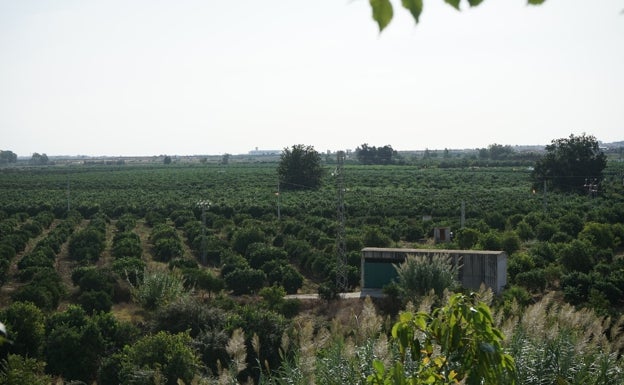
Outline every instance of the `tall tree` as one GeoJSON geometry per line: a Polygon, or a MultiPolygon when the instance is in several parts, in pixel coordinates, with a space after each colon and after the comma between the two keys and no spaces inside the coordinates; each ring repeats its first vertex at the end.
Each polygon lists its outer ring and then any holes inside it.
{"type": "Polygon", "coordinates": [[[47,164],[49,160],[47,155],[45,153],[41,154],[34,152],[31,158],[31,164],[38,165],[43,165],[47,164]]]}
{"type": "Polygon", "coordinates": [[[554,139],[550,145],[546,145],[546,154],[536,162],[532,176],[534,181],[540,184],[545,181],[550,184],[553,188],[563,191],[587,192],[587,184],[595,185],[600,182],[607,162],[606,156],[600,148],[597,139],[593,136],[584,134],[577,136],[572,134],[567,138],[554,139]]]}
{"type": "Polygon", "coordinates": [[[17,155],[11,151],[1,150],[0,151],[0,164],[16,163],[17,161],[17,155]]]}
{"type": "Polygon", "coordinates": [[[278,167],[278,172],[280,183],[283,188],[292,190],[301,189],[316,188],[320,187],[323,170],[321,166],[321,155],[311,146],[307,146],[299,144],[283,150],[278,167]]]}

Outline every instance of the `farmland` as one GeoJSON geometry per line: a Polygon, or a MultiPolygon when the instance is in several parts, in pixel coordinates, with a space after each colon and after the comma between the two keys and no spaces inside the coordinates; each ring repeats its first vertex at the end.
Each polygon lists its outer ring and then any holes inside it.
{"type": "MultiPolygon", "coordinates": [[[[331,159],[323,165],[325,171],[320,189],[292,190],[278,185],[277,162],[186,163],[131,165],[59,165],[43,167],[8,167],[0,169],[1,305],[8,331],[19,336],[9,350],[15,367],[28,368],[39,379],[60,378],[102,383],[154,383],[157,376],[200,382],[218,376],[220,365],[237,359],[228,347],[239,329],[245,333],[246,365],[232,375],[259,377],[260,367],[275,368],[273,381],[289,370],[305,371],[296,352],[305,342],[302,335],[309,332],[307,343],[314,344],[334,317],[342,322],[330,334],[334,344],[315,347],[317,383],[329,383],[328,360],[348,366],[369,361],[368,369],[354,369],[349,382],[362,383],[370,373],[373,357],[363,353],[386,334],[397,309],[382,300],[372,312],[362,300],[352,305],[352,312],[365,312],[377,326],[363,336],[354,329],[352,316],[340,312],[333,300],[308,304],[282,298],[285,293],[314,293],[336,281],[337,186],[331,159]],[[163,345],[178,350],[161,353],[181,356],[180,371],[165,367],[156,370],[144,351],[163,345]],[[298,340],[289,349],[282,346],[284,334],[298,340]],[[345,356],[349,344],[362,352],[355,358],[345,356]],[[41,328],[19,328],[26,317],[41,328]],[[251,347],[252,335],[259,336],[259,348],[251,347]],[[129,382],[142,372],[144,382],[129,382]],[[313,333],[301,326],[313,322],[313,333]]],[[[515,337],[507,342],[507,350],[514,354],[527,383],[549,374],[532,373],[544,346],[537,345],[565,313],[579,321],[563,320],[558,330],[566,330],[569,345],[586,344],[585,354],[562,377],[585,370],[592,376],[591,368],[581,366],[589,359],[602,359],[609,370],[622,370],[621,316],[624,306],[624,263],[622,259],[624,208],[623,164],[611,159],[598,195],[550,192],[533,185],[528,163],[441,167],[440,162],[415,162],[403,165],[372,166],[348,161],[344,168],[344,204],[349,288],[358,290],[361,247],[440,247],[431,241],[435,226],[450,226],[457,237],[443,248],[505,249],[509,255],[509,289],[491,303],[501,329],[517,325],[505,332],[515,337]],[[602,324],[601,336],[588,341],[577,326],[602,324]],[[521,314],[541,318],[531,336],[529,319],[521,314]],[[465,229],[460,229],[462,202],[465,208],[465,229]],[[513,334],[523,329],[528,335],[513,334]]],[[[615,384],[621,377],[609,373],[615,384]]]]}

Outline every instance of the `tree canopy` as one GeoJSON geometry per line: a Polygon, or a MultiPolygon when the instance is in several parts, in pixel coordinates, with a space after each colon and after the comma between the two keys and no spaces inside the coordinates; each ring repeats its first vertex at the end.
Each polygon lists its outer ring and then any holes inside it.
{"type": "MultiPolygon", "coordinates": [[[[378,24],[380,32],[390,23],[394,15],[393,6],[391,0],[369,0],[372,10],[372,17],[378,24]]],[[[401,0],[402,6],[410,12],[416,23],[418,23],[424,6],[424,0],[401,0]]],[[[459,11],[460,9],[461,0],[443,0],[448,4],[459,11]]],[[[479,5],[484,0],[467,0],[467,3],[472,7],[479,5]]],[[[527,0],[527,3],[531,5],[538,5],[544,3],[546,0],[527,0]]]]}
{"type": "Polygon", "coordinates": [[[301,189],[316,188],[320,187],[323,170],[321,166],[321,158],[319,153],[312,146],[299,144],[283,150],[278,167],[278,172],[280,183],[284,188],[292,190],[301,189]]]}
{"type": "Polygon", "coordinates": [[[597,139],[593,136],[584,134],[577,136],[572,134],[567,138],[554,139],[550,145],[546,145],[546,154],[536,162],[532,176],[535,182],[542,183],[546,181],[554,188],[561,191],[588,192],[588,186],[597,186],[603,175],[603,171],[606,166],[607,160],[606,156],[600,148],[597,139]]]}
{"type": "Polygon", "coordinates": [[[11,151],[0,150],[0,164],[16,163],[17,161],[17,154],[11,151]]]}
{"type": "Polygon", "coordinates": [[[386,145],[378,148],[374,146],[370,146],[365,143],[356,148],[356,156],[359,162],[363,164],[381,164],[385,165],[393,163],[393,157],[396,157],[397,153],[390,145],[386,145]]]}

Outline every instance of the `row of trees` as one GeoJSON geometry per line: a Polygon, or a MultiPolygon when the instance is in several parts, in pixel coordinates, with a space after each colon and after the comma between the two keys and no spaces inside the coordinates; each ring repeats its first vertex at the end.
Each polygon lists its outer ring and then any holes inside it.
{"type": "MultiPolygon", "coordinates": [[[[536,186],[540,188],[546,183],[552,188],[562,191],[586,191],[595,192],[603,176],[603,172],[607,163],[607,159],[598,142],[594,136],[584,134],[577,136],[572,134],[567,138],[556,139],[546,146],[546,153],[535,161],[532,177],[536,186]]],[[[288,189],[315,188],[320,187],[323,174],[320,155],[312,146],[296,145],[283,150],[278,168],[278,173],[281,185],[288,189]]],[[[356,148],[356,157],[359,163],[368,165],[377,164],[385,165],[392,164],[397,155],[390,145],[378,148],[364,144],[356,148]]],[[[488,148],[479,149],[479,155],[480,159],[503,160],[513,158],[515,151],[510,145],[491,144],[488,148]]]]}
{"type": "Polygon", "coordinates": [[[392,164],[397,157],[397,153],[390,145],[386,145],[378,148],[374,146],[370,146],[366,143],[357,147],[355,151],[358,162],[362,164],[371,165],[376,164],[385,165],[392,164]]]}

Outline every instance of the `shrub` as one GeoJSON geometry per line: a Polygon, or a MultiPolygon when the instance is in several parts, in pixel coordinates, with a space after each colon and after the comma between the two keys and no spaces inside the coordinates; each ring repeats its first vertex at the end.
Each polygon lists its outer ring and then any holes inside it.
{"type": "Polygon", "coordinates": [[[198,370],[200,361],[192,346],[192,339],[187,333],[172,334],[165,332],[159,332],[156,334],[143,337],[132,345],[125,348],[121,356],[120,375],[121,383],[126,384],[144,383],[148,384],[157,383],[157,379],[161,374],[166,385],[177,385],[179,379],[185,383],[190,384],[198,370]]]}
{"type": "Polygon", "coordinates": [[[242,228],[235,232],[232,239],[232,249],[238,253],[246,255],[248,246],[255,243],[262,243],[266,242],[266,237],[263,231],[259,229],[252,227],[245,227],[247,228],[242,228]]]}
{"type": "Polygon", "coordinates": [[[37,385],[47,385],[53,383],[51,377],[45,374],[45,362],[39,361],[35,359],[14,354],[9,354],[6,359],[2,361],[2,366],[0,378],[0,385],[16,385],[20,384],[37,385]]]}
{"type": "Polygon", "coordinates": [[[176,270],[170,271],[163,269],[146,269],[143,274],[143,278],[138,285],[133,288],[133,296],[137,302],[147,309],[153,310],[185,295],[184,281],[180,272],[176,270]]]}
{"type": "Polygon", "coordinates": [[[428,294],[432,289],[438,297],[442,297],[443,293],[446,289],[454,289],[459,286],[457,279],[458,266],[453,266],[451,257],[438,254],[432,256],[416,255],[408,255],[405,261],[399,265],[394,265],[398,275],[397,282],[402,298],[406,301],[428,294]]]}
{"type": "Polygon", "coordinates": [[[254,293],[262,287],[266,279],[266,276],[264,272],[260,270],[249,268],[237,268],[223,277],[226,285],[235,295],[248,294],[254,293]]]}
{"type": "Polygon", "coordinates": [[[382,232],[380,228],[376,227],[370,227],[366,229],[363,239],[363,242],[366,247],[390,247],[392,243],[392,239],[389,236],[382,232]]]}
{"type": "Polygon", "coordinates": [[[162,238],[157,240],[154,244],[154,254],[157,260],[163,262],[167,262],[174,258],[179,257],[183,255],[183,250],[182,245],[180,240],[176,238],[162,238]]]}
{"type": "Polygon", "coordinates": [[[457,240],[458,244],[461,249],[472,249],[477,243],[480,236],[479,231],[469,228],[460,229],[457,233],[457,240]]]}
{"type": "Polygon", "coordinates": [[[547,283],[545,272],[543,269],[534,269],[518,273],[515,277],[515,282],[519,285],[524,287],[531,291],[541,291],[545,290],[547,283]]]}
{"type": "Polygon", "coordinates": [[[481,235],[479,239],[479,246],[484,250],[502,250],[502,243],[501,238],[498,233],[491,231],[481,235]]]}
{"type": "Polygon", "coordinates": [[[32,303],[28,302],[14,302],[0,312],[0,317],[6,325],[8,335],[12,341],[11,352],[25,356],[37,358],[41,356],[43,344],[45,337],[45,317],[42,311],[32,303]]]}
{"type": "Polygon", "coordinates": [[[521,243],[520,239],[516,232],[512,231],[508,231],[503,234],[501,241],[502,250],[503,250],[509,255],[513,254],[520,249],[521,243]]]}
{"type": "Polygon", "coordinates": [[[112,301],[111,294],[108,292],[100,290],[89,290],[81,293],[77,299],[78,304],[83,307],[87,313],[92,314],[96,312],[108,312],[111,310],[113,302],[112,301]]]}

